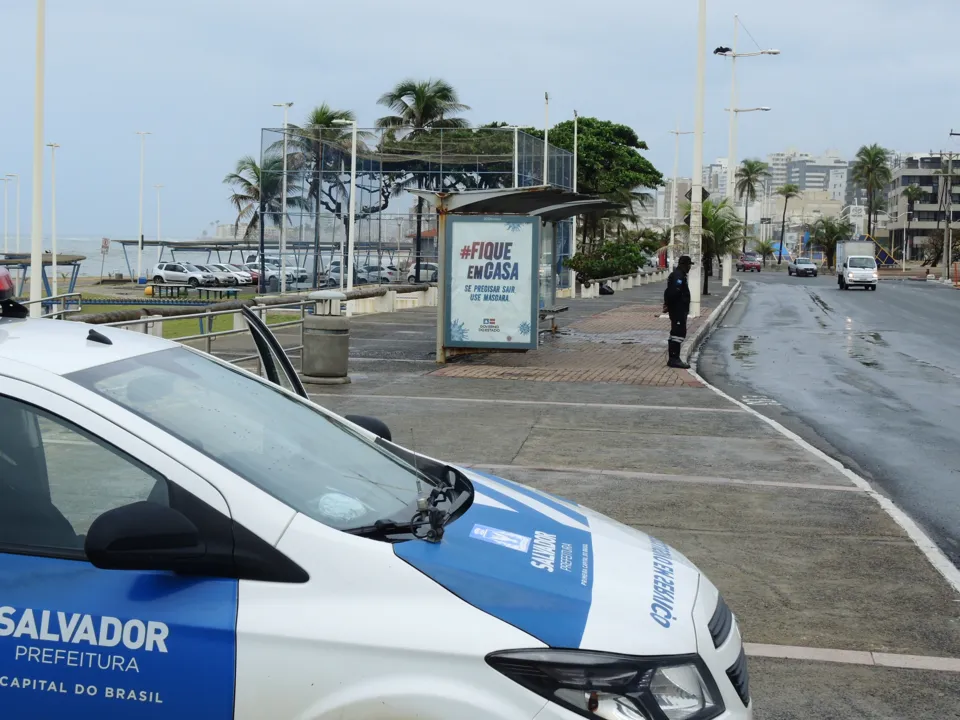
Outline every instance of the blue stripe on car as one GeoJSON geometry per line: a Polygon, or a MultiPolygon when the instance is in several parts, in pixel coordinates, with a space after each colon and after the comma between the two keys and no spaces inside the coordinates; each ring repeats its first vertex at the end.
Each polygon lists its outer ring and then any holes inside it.
{"type": "MultiPolygon", "coordinates": [[[[551,647],[579,648],[592,601],[593,555],[591,533],[565,524],[533,509],[521,501],[478,484],[477,491],[505,505],[506,509],[474,503],[464,515],[448,525],[441,543],[412,540],[393,545],[398,556],[471,605],[520,629],[551,647]],[[504,534],[497,540],[497,531],[504,534]]],[[[509,484],[526,496],[554,507],[539,495],[531,495],[527,489],[509,484]]],[[[569,508],[556,508],[573,519],[569,508]]]]}

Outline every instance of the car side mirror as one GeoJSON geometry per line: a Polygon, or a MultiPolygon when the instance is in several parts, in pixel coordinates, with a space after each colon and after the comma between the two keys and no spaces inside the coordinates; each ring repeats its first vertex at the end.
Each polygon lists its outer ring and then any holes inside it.
{"type": "Polygon", "coordinates": [[[382,421],[376,418],[368,416],[350,415],[344,415],[345,419],[365,429],[383,439],[392,442],[392,434],[388,426],[382,421]]]}
{"type": "Polygon", "coordinates": [[[106,569],[147,570],[163,570],[176,571],[183,565],[204,556],[206,550],[198,529],[183,513],[164,505],[143,501],[109,510],[95,519],[86,535],[84,549],[88,560],[96,567],[106,569]]]}

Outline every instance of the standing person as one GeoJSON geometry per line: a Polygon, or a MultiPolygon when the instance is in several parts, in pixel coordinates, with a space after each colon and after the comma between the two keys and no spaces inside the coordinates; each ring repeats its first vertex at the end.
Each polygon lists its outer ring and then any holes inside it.
{"type": "Polygon", "coordinates": [[[687,332],[686,328],[691,299],[688,281],[688,274],[693,262],[689,255],[684,255],[679,258],[676,269],[669,275],[664,293],[664,300],[663,311],[669,314],[671,327],[668,345],[669,352],[668,367],[683,369],[689,369],[689,365],[681,360],[680,353],[682,344],[686,337],[687,332]]]}

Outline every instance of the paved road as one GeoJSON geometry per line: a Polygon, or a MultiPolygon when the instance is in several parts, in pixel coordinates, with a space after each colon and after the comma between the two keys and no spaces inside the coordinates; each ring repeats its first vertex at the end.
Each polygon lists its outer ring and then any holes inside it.
{"type": "Polygon", "coordinates": [[[744,277],[744,290],[722,324],[701,351],[699,370],[707,380],[786,425],[826,451],[870,478],[927,530],[952,560],[960,565],[960,291],[921,282],[883,280],[877,292],[838,290],[834,277],[794,278],[771,272],[744,277]]]}

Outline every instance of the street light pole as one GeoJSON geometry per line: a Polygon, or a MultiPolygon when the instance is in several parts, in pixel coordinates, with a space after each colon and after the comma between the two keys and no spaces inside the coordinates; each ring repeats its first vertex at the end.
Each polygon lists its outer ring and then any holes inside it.
{"type": "MultiPolygon", "coordinates": [[[[45,48],[45,0],[37,0],[36,54],[34,118],[32,191],[32,205],[30,283],[30,316],[38,319],[42,314],[42,307],[40,302],[42,298],[42,234],[43,152],[45,48]]],[[[19,250],[19,230],[18,232],[18,252],[19,250]]]]}
{"type": "MultiPolygon", "coordinates": [[[[736,142],[737,112],[730,112],[729,127],[727,170],[727,191],[726,195],[732,202],[735,198],[736,142]]],[[[738,15],[734,15],[734,34],[732,51],[729,55],[731,59],[731,93],[730,108],[737,108],[736,68],[739,21],[738,15]]]]}
{"type": "MultiPolygon", "coordinates": [[[[15,181],[16,185],[15,190],[15,226],[16,252],[20,252],[20,178],[18,174],[12,173],[6,174],[7,181],[15,181]]],[[[8,253],[6,226],[5,224],[5,242],[4,251],[8,253]]]]}
{"type": "Polygon", "coordinates": [[[56,150],[61,146],[56,143],[48,143],[47,146],[51,148],[51,258],[52,280],[51,295],[55,298],[58,294],[57,240],[56,229],[56,183],[55,164],[56,150]]]}
{"type": "Polygon", "coordinates": [[[143,206],[144,184],[144,158],[145,136],[151,134],[149,131],[136,131],[140,138],[140,171],[139,194],[139,225],[138,244],[137,267],[137,283],[145,284],[145,277],[142,262],[144,231],[143,224],[143,206]]]}
{"type": "Polygon", "coordinates": [[[157,250],[157,263],[159,264],[162,252],[161,237],[161,190],[164,186],[161,184],[153,185],[157,192],[157,250]]]}
{"type": "Polygon", "coordinates": [[[287,193],[287,146],[288,110],[294,102],[285,102],[283,103],[275,103],[274,107],[283,107],[283,151],[282,168],[280,222],[280,243],[281,293],[286,293],[285,251],[286,247],[285,240],[287,193]]]}
{"type": "Polygon", "coordinates": [[[545,186],[549,184],[549,146],[548,142],[549,134],[549,96],[548,92],[545,92],[545,117],[544,140],[543,174],[543,185],[545,186]]]}
{"type": "Polygon", "coordinates": [[[519,186],[519,166],[518,139],[519,127],[514,125],[513,130],[513,187],[516,188],[519,186]]]}
{"type": "Polygon", "coordinates": [[[670,131],[675,137],[675,158],[673,176],[673,182],[671,196],[670,219],[670,243],[667,254],[667,261],[668,269],[672,270],[675,263],[675,243],[676,217],[678,202],[677,195],[680,149],[680,135],[692,135],[693,131],[681,131],[679,120],[676,130],[670,131]]]}
{"type": "MultiPolygon", "coordinates": [[[[578,193],[578,112],[574,110],[573,169],[572,188],[574,193],[578,193]]],[[[578,215],[574,215],[572,219],[572,227],[570,245],[570,258],[575,257],[577,249],[578,215]]],[[[569,274],[570,298],[576,298],[576,272],[570,268],[569,274]]]]}
{"type": "MultiPolygon", "coordinates": [[[[357,161],[357,120],[334,120],[338,124],[351,124],[351,159],[350,182],[350,193],[348,215],[348,226],[349,230],[348,245],[347,270],[348,274],[346,287],[348,291],[353,289],[355,234],[356,183],[357,161]]],[[[343,287],[343,264],[341,260],[341,287],[343,287]]]]}
{"type": "Polygon", "coordinates": [[[5,256],[9,252],[8,243],[8,219],[7,221],[8,213],[7,187],[10,180],[7,176],[0,179],[4,184],[4,246],[3,251],[5,256]]]}
{"type": "Polygon", "coordinates": [[[689,233],[691,254],[694,264],[690,271],[689,285],[691,293],[690,317],[698,317],[700,313],[701,296],[702,200],[702,177],[705,89],[706,39],[706,0],[698,0],[697,66],[693,159],[691,198],[690,225],[689,233]]]}

